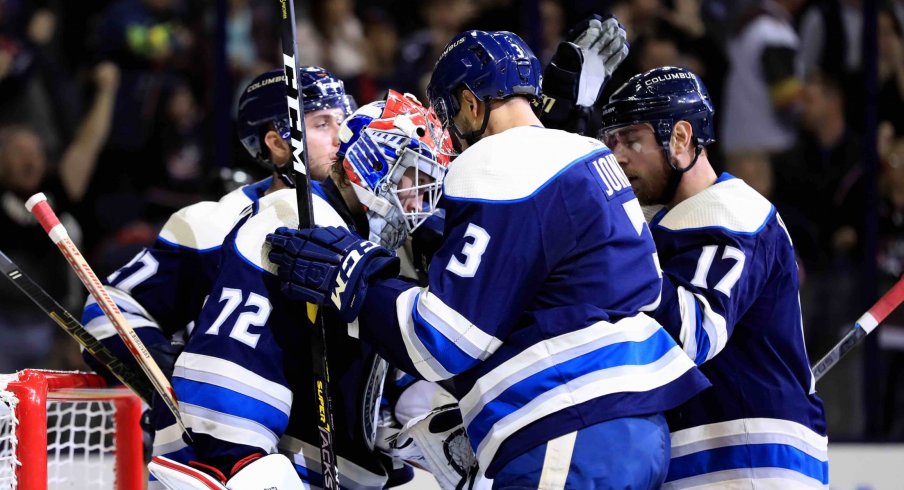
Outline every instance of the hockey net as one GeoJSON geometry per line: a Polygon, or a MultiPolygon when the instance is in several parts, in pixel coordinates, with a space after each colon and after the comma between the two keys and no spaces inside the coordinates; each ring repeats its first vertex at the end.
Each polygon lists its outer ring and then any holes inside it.
{"type": "Polygon", "coordinates": [[[142,432],[140,427],[141,403],[137,396],[124,389],[107,389],[102,378],[96,375],[84,373],[26,370],[10,375],[0,375],[0,489],[34,490],[55,489],[138,489],[144,486],[144,469],[142,453],[142,432]]]}

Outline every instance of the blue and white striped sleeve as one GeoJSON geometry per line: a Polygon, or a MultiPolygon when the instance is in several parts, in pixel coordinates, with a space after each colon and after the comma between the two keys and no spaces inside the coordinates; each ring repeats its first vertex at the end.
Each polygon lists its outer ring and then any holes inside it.
{"type": "Polygon", "coordinates": [[[468,202],[451,204],[447,210],[447,228],[444,243],[431,262],[428,287],[421,288],[399,281],[388,281],[372,285],[361,316],[363,339],[378,346],[390,362],[412,374],[431,381],[447,379],[465,371],[485,360],[497,350],[539,287],[538,278],[545,278],[547,273],[540,226],[532,215],[530,205],[517,206],[468,202]],[[510,219],[513,215],[520,216],[516,223],[510,219]],[[384,326],[394,324],[392,333],[384,326]]]}
{"type": "Polygon", "coordinates": [[[679,344],[689,357],[698,365],[710,360],[724,349],[738,322],[762,286],[761,268],[756,266],[753,253],[743,241],[728,241],[724,243],[712,241],[702,247],[698,242],[664,260],[662,264],[663,274],[662,300],[654,316],[679,344]]]}

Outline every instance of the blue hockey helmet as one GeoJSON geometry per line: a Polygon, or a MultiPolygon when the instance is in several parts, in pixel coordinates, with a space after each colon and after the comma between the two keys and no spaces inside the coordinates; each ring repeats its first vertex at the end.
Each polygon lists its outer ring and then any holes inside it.
{"type": "MultiPolygon", "coordinates": [[[[252,157],[258,160],[265,160],[260,138],[263,130],[270,122],[283,139],[289,141],[291,130],[291,126],[288,115],[284,70],[276,69],[261,74],[252,81],[240,95],[238,107],[238,132],[242,144],[252,157]]],[[[352,113],[356,107],[353,98],[345,93],[343,82],[324,69],[316,66],[308,66],[299,68],[298,82],[301,89],[305,113],[326,109],[340,108],[344,118],[352,113]]]]}
{"type": "Polygon", "coordinates": [[[452,118],[461,110],[455,92],[460,88],[465,87],[481,100],[502,99],[516,95],[526,96],[534,101],[539,99],[541,92],[541,63],[523,40],[515,34],[507,31],[490,32],[477,30],[471,30],[458,35],[446,46],[435,65],[427,90],[429,102],[444,127],[451,128],[452,118]]]}
{"type": "Polygon", "coordinates": [[[611,96],[608,104],[604,106],[602,116],[602,135],[610,133],[623,127],[650,122],[668,158],[669,152],[669,143],[674,125],[679,121],[687,121],[691,124],[698,153],[705,146],[715,141],[713,120],[714,110],[711,99],[706,88],[698,76],[685,68],[675,67],[660,67],[632,77],[611,96]]]}

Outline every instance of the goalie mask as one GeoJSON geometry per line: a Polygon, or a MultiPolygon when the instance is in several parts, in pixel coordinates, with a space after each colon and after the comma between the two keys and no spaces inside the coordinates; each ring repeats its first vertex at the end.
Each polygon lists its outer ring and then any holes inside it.
{"type": "Polygon", "coordinates": [[[441,194],[442,181],[449,158],[450,144],[433,112],[428,110],[411,95],[390,90],[386,99],[362,106],[341,125],[339,132],[340,147],[336,156],[343,159],[343,167],[359,200],[367,209],[371,240],[393,250],[399,248],[410,233],[435,211],[441,194]]]}

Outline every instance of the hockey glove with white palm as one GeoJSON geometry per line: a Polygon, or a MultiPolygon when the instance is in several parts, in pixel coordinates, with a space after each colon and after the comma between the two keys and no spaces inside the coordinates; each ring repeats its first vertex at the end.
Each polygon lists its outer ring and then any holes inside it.
{"type": "Polygon", "coordinates": [[[283,294],[292,299],[320,305],[328,304],[335,308],[344,322],[351,322],[357,317],[363,303],[370,279],[395,277],[399,271],[399,260],[392,252],[369,241],[361,239],[347,230],[335,227],[319,227],[307,229],[293,229],[281,227],[265,239],[272,247],[267,257],[278,267],[278,274],[283,294]]]}
{"type": "Polygon", "coordinates": [[[606,102],[600,99],[605,84],[615,70],[627,56],[629,49],[625,30],[614,17],[603,20],[599,15],[593,15],[570,30],[566,41],[560,43],[555,54],[544,72],[542,87],[543,95],[541,119],[545,126],[593,136],[596,128],[590,127],[598,119],[592,113],[606,102]]]}

